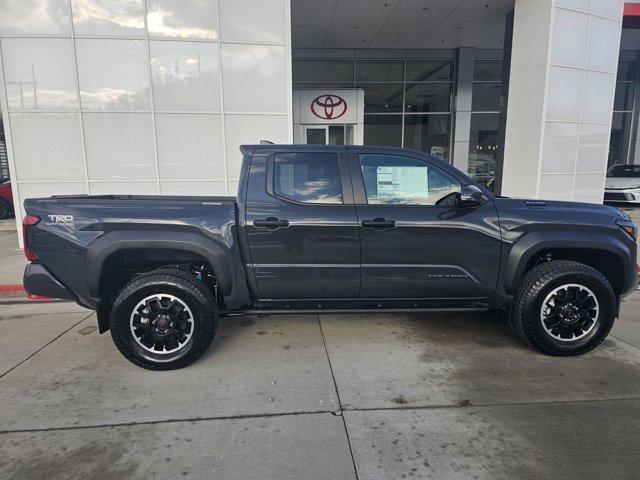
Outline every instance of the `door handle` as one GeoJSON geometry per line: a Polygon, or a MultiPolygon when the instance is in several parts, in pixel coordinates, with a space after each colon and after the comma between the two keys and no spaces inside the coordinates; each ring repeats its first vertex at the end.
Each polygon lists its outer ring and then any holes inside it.
{"type": "Polygon", "coordinates": [[[280,219],[276,217],[268,217],[264,219],[258,219],[253,221],[253,226],[259,228],[264,228],[272,230],[275,230],[279,228],[285,228],[289,226],[289,221],[284,219],[280,219]]]}
{"type": "Polygon", "coordinates": [[[363,220],[360,224],[364,227],[380,229],[392,228],[396,228],[396,220],[389,220],[381,217],[377,217],[371,220],[363,220]]]}

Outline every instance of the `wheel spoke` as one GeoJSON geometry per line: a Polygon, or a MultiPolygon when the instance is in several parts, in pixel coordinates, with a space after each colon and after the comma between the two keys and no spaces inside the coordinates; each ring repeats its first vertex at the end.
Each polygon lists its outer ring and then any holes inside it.
{"type": "Polygon", "coordinates": [[[184,304],[176,300],[172,300],[166,309],[172,315],[179,315],[184,309],[184,304]]]}
{"type": "Polygon", "coordinates": [[[578,284],[567,284],[556,288],[549,293],[543,301],[540,312],[540,320],[546,332],[552,337],[560,341],[574,341],[584,337],[594,329],[599,313],[599,306],[597,297],[588,287],[578,284]]]}
{"type": "Polygon", "coordinates": [[[143,299],[134,307],[130,316],[130,328],[133,339],[139,346],[156,355],[165,355],[181,350],[190,339],[193,333],[194,321],[191,311],[186,303],[179,298],[169,294],[156,294],[143,299]]]}

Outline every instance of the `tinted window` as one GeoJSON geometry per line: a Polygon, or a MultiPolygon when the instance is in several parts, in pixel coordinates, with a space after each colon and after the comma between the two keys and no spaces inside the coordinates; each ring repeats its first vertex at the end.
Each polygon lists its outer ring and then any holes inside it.
{"type": "Polygon", "coordinates": [[[434,166],[420,160],[407,157],[392,155],[364,154],[359,157],[368,204],[417,205],[435,205],[439,200],[452,193],[460,191],[460,184],[456,179],[434,166]]]}
{"type": "Polygon", "coordinates": [[[299,202],[322,204],[342,204],[342,192],[337,155],[330,153],[282,153],[275,156],[274,169],[274,193],[283,198],[299,202]]]}
{"type": "Polygon", "coordinates": [[[607,177],[640,177],[640,165],[613,165],[607,172],[607,177]]]}

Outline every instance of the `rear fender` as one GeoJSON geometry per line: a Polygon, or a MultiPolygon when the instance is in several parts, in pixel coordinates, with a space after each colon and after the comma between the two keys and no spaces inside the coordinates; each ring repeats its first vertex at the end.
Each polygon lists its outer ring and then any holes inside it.
{"type": "Polygon", "coordinates": [[[249,303],[249,295],[240,258],[239,252],[233,251],[217,242],[200,234],[189,232],[151,231],[117,231],[106,234],[89,245],[86,258],[87,264],[88,292],[92,298],[97,299],[101,298],[100,285],[100,279],[106,259],[115,252],[134,249],[164,249],[184,251],[193,253],[203,257],[209,262],[215,273],[219,289],[224,298],[228,308],[237,308],[242,305],[249,303]]]}

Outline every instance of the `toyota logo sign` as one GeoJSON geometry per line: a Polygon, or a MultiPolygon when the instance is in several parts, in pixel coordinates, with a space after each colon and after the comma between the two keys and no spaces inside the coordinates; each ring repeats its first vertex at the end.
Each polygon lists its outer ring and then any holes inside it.
{"type": "Polygon", "coordinates": [[[310,107],[313,114],[317,117],[326,120],[331,120],[339,118],[345,114],[347,110],[347,102],[341,97],[334,94],[324,94],[315,98],[311,103],[310,107]]]}

